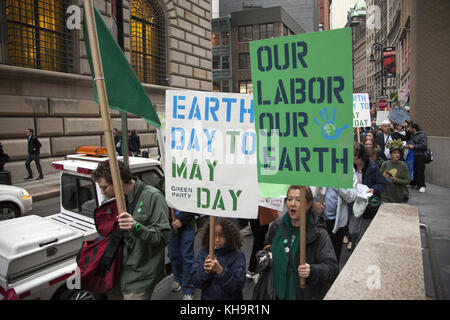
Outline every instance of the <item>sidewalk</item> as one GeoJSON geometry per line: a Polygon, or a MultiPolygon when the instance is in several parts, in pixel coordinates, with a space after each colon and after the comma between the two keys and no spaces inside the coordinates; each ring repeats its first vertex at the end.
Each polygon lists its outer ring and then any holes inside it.
{"type": "Polygon", "coordinates": [[[60,172],[53,174],[44,176],[44,179],[40,180],[21,180],[13,181],[13,185],[24,189],[28,191],[31,195],[33,199],[33,202],[39,201],[54,197],[59,196],[60,190],[60,172]]]}

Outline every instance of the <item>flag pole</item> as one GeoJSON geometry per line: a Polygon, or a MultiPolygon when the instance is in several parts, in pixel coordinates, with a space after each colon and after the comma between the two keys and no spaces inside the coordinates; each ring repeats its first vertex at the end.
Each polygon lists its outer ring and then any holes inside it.
{"type": "MultiPolygon", "coordinates": [[[[306,248],[306,210],[307,206],[306,199],[306,187],[301,185],[300,190],[300,198],[301,196],[300,203],[300,244],[299,246],[300,250],[299,255],[300,253],[300,265],[304,265],[306,262],[306,256],[305,252],[306,248]]],[[[305,288],[306,286],[306,279],[302,277],[300,277],[300,288],[305,288]]]]}
{"type": "Polygon", "coordinates": [[[126,207],[124,199],[124,195],[117,160],[111,126],[105,83],[104,79],[99,47],[92,0],[84,0],[84,11],[89,39],[85,39],[85,41],[89,41],[90,49],[91,47],[92,62],[94,70],[94,79],[96,86],[99,100],[100,110],[104,132],[111,171],[112,179],[117,206],[119,214],[126,211],[126,207]]]}
{"type": "Polygon", "coordinates": [[[209,240],[209,255],[212,260],[214,256],[214,251],[215,233],[215,216],[210,216],[210,221],[209,240]]]}

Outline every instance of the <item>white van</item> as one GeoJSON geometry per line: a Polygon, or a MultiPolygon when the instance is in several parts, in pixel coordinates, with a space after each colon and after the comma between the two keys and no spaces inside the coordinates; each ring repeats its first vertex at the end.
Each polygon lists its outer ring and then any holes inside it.
{"type": "MultiPolygon", "coordinates": [[[[101,298],[91,292],[80,289],[76,263],[75,259],[84,241],[94,239],[98,236],[93,219],[93,211],[105,200],[97,184],[91,179],[91,172],[96,169],[99,162],[107,160],[107,157],[89,156],[85,154],[68,155],[67,160],[56,161],[52,163],[55,170],[60,170],[60,213],[45,217],[34,215],[26,216],[0,222],[0,300],[5,296],[16,297],[21,300],[30,300],[71,299],[80,300],[101,298]]],[[[129,157],[129,166],[132,173],[147,184],[162,189],[164,178],[163,171],[158,161],[146,158],[129,157]]],[[[122,156],[117,158],[122,161],[122,156]]]]}

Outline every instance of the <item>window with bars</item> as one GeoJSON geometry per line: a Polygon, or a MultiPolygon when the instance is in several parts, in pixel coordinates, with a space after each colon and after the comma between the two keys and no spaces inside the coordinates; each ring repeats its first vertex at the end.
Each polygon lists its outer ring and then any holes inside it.
{"type": "Polygon", "coordinates": [[[166,76],[165,49],[164,13],[161,8],[155,1],[143,0],[133,0],[131,8],[131,64],[141,82],[152,84],[167,85],[166,76]]]}
{"type": "Polygon", "coordinates": [[[259,27],[259,38],[261,39],[272,38],[274,35],[274,27],[273,23],[268,23],[270,24],[260,24],[259,27]]]}
{"type": "Polygon", "coordinates": [[[74,72],[73,41],[71,30],[65,27],[68,16],[66,12],[68,6],[72,4],[70,0],[7,0],[3,3],[4,15],[6,23],[5,41],[6,45],[4,62],[9,65],[53,71],[66,72],[74,72]]]}
{"type": "Polygon", "coordinates": [[[246,26],[240,26],[238,29],[238,41],[240,42],[244,42],[253,40],[252,31],[252,25],[248,25],[246,26]]]}
{"type": "Polygon", "coordinates": [[[249,69],[250,67],[250,54],[248,53],[240,53],[239,56],[239,69],[249,69]]]}
{"type": "Polygon", "coordinates": [[[253,92],[252,87],[252,81],[250,80],[244,80],[239,82],[240,86],[240,93],[251,93],[253,92]]]}

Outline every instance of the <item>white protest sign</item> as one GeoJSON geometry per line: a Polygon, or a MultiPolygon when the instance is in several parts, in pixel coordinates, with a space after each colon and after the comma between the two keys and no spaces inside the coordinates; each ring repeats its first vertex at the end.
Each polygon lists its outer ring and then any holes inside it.
{"type": "Polygon", "coordinates": [[[253,219],[257,218],[258,210],[259,189],[257,179],[256,152],[256,136],[254,126],[253,98],[251,94],[220,93],[210,92],[171,90],[166,90],[166,97],[165,194],[169,206],[180,210],[202,214],[226,217],[253,219]]]}
{"type": "Polygon", "coordinates": [[[381,124],[384,120],[388,120],[389,111],[377,111],[376,124],[377,125],[381,125],[381,124]]]}
{"type": "Polygon", "coordinates": [[[360,93],[356,94],[353,94],[353,128],[360,127],[371,127],[370,107],[369,100],[369,95],[366,93],[360,93]]]}
{"type": "Polygon", "coordinates": [[[275,198],[260,198],[259,201],[259,206],[265,207],[271,209],[272,209],[280,211],[284,211],[284,205],[286,196],[281,196],[283,197],[275,198]]]}

